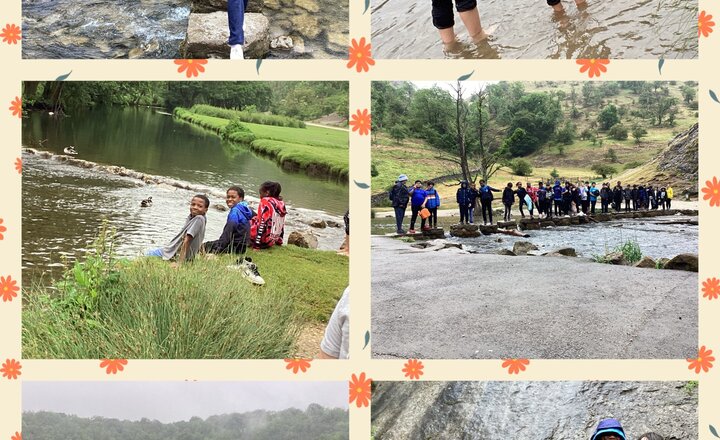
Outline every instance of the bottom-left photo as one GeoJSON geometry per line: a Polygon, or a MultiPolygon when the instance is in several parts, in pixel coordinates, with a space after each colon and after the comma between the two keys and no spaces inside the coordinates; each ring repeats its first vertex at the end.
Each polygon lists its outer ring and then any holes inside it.
{"type": "Polygon", "coordinates": [[[243,439],[291,439],[296,440],[313,439],[341,440],[349,438],[347,387],[345,382],[74,382],[42,382],[24,381],[22,393],[22,433],[25,438],[36,440],[52,440],[60,438],[106,440],[125,439],[150,440],[173,439],[202,439],[206,440],[243,439]]]}

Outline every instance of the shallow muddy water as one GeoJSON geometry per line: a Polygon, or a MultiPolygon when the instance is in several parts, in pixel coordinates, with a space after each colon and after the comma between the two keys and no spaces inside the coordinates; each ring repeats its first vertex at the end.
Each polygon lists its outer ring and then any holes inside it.
{"type": "Polygon", "coordinates": [[[577,7],[573,1],[563,0],[565,14],[555,14],[544,0],[479,0],[478,5],[482,25],[491,36],[487,42],[476,45],[471,42],[456,11],[455,28],[460,44],[445,55],[437,30],[432,25],[431,2],[414,0],[372,0],[372,45],[375,58],[423,58],[556,59],[609,58],[613,59],[666,58],[698,58],[697,18],[698,8],[697,1],[663,0],[622,0],[608,1],[588,0],[586,7],[577,7]]]}

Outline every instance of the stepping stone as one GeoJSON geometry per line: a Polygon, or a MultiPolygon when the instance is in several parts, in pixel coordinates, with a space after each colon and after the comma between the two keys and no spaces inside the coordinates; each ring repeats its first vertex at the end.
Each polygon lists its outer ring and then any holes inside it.
{"type": "MultiPolygon", "coordinates": [[[[210,13],[191,13],[188,20],[188,31],[186,39],[181,48],[181,52],[185,58],[196,59],[216,58],[229,59],[230,47],[227,43],[229,35],[227,12],[218,11],[210,13]]],[[[250,59],[262,58],[268,54],[270,45],[269,28],[269,19],[262,14],[256,13],[245,13],[245,43],[243,47],[245,58],[250,59]]]]}

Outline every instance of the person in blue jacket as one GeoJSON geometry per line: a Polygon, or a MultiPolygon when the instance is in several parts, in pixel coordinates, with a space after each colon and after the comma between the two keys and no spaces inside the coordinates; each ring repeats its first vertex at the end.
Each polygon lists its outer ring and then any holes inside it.
{"type": "Polygon", "coordinates": [[[489,219],[489,224],[493,224],[492,211],[492,202],[494,198],[492,192],[500,192],[500,190],[494,188],[488,185],[484,180],[479,180],[480,190],[479,188],[481,206],[484,224],[488,224],[488,217],[489,219]]]}
{"type": "Polygon", "coordinates": [[[554,209],[555,216],[559,216],[562,215],[562,196],[565,190],[561,185],[560,180],[556,180],[552,190],[553,193],[554,209]]]}
{"type": "Polygon", "coordinates": [[[596,187],[596,182],[592,182],[589,192],[590,197],[591,209],[590,213],[593,215],[595,214],[595,208],[597,200],[600,194],[600,190],[596,187]]]}
{"type": "MultiPolygon", "coordinates": [[[[422,187],[422,183],[420,180],[416,180],[408,192],[411,198],[411,217],[409,233],[411,234],[415,234],[415,224],[420,210],[424,208],[427,195],[425,191],[422,187]]],[[[425,228],[426,219],[421,217],[421,229],[425,228]]]]}
{"type": "Polygon", "coordinates": [[[218,240],[203,243],[203,250],[208,253],[235,253],[244,254],[249,243],[250,220],[255,214],[244,200],[245,192],[240,186],[231,186],[226,193],[226,204],[230,209],[225,226],[218,240]]]}
{"type": "Polygon", "coordinates": [[[648,195],[647,191],[643,185],[640,185],[638,190],[638,194],[640,209],[644,209],[647,210],[648,208],[648,195]]]}
{"type": "Polygon", "coordinates": [[[512,182],[509,182],[503,192],[502,200],[505,208],[504,213],[504,221],[507,222],[511,220],[511,209],[514,202],[515,194],[513,187],[512,182]]]}
{"type": "Polygon", "coordinates": [[[472,224],[474,223],[474,217],[475,209],[477,205],[477,201],[479,197],[479,192],[474,182],[470,184],[470,205],[468,213],[469,223],[472,224]]]}
{"type": "Polygon", "coordinates": [[[437,191],[434,187],[434,182],[428,181],[425,191],[427,195],[427,200],[424,206],[429,210],[431,215],[428,219],[428,229],[437,228],[437,211],[441,203],[440,196],[437,191]]]}
{"type": "Polygon", "coordinates": [[[600,420],[595,431],[589,440],[627,440],[626,434],[620,422],[617,419],[611,418],[600,420]]]}
{"type": "Polygon", "coordinates": [[[469,212],[471,200],[471,193],[467,180],[460,181],[460,187],[457,192],[456,196],[456,200],[458,204],[460,213],[460,224],[464,224],[469,221],[469,212]]]}

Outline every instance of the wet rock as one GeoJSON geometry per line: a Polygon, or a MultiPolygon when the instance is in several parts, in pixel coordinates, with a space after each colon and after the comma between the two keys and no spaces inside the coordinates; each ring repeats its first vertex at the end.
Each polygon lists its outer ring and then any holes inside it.
{"type": "Polygon", "coordinates": [[[604,260],[605,263],[615,265],[622,265],[626,264],[626,261],[624,256],[623,253],[619,252],[612,252],[605,255],[604,260]]]}
{"type": "Polygon", "coordinates": [[[270,48],[273,49],[285,50],[289,50],[293,49],[293,39],[288,36],[280,36],[272,39],[270,43],[270,48]]]}
{"type": "Polygon", "coordinates": [[[327,226],[333,228],[337,228],[344,227],[344,225],[339,222],[332,220],[327,220],[326,222],[327,226]]]}
{"type": "Polygon", "coordinates": [[[318,241],[316,236],[309,231],[294,231],[289,234],[288,240],[288,244],[289,244],[304,248],[316,249],[318,246],[318,241]]]}
{"type": "Polygon", "coordinates": [[[343,32],[337,32],[327,31],[327,45],[329,50],[338,52],[346,52],[349,45],[349,39],[348,30],[346,28],[343,32]]]}
{"type": "Polygon", "coordinates": [[[313,219],[309,224],[311,227],[316,228],[323,229],[327,227],[327,223],[324,220],[320,219],[313,219]]]}
{"type": "Polygon", "coordinates": [[[604,222],[612,220],[612,216],[608,213],[598,213],[594,215],[594,219],[599,222],[604,222]]]}
{"type": "Polygon", "coordinates": [[[514,256],[518,255],[514,253],[514,252],[507,249],[500,249],[496,251],[496,254],[501,255],[510,256],[514,256]]]}
{"type": "Polygon", "coordinates": [[[491,234],[496,233],[498,232],[498,228],[497,225],[478,225],[478,229],[482,234],[487,235],[491,234]]]}
{"type": "Polygon", "coordinates": [[[297,32],[305,38],[312,39],[316,38],[320,34],[321,30],[319,26],[318,18],[314,15],[310,14],[300,14],[294,16],[290,19],[292,24],[297,32]]]}
{"type": "Polygon", "coordinates": [[[571,223],[571,218],[569,217],[563,217],[559,218],[556,218],[554,221],[555,225],[558,226],[569,226],[573,223],[571,223]]]}
{"type": "Polygon", "coordinates": [[[639,261],[635,264],[635,267],[644,268],[655,268],[656,266],[656,262],[652,258],[645,256],[639,261]]]}
{"type": "Polygon", "coordinates": [[[682,270],[687,271],[698,272],[698,256],[694,254],[681,254],[676,256],[671,259],[664,265],[664,269],[677,270],[682,270]]]}
{"type": "MultiPolygon", "coordinates": [[[[195,13],[208,13],[220,11],[226,12],[228,7],[228,0],[192,0],[191,11],[195,13]]],[[[262,0],[250,0],[247,4],[245,12],[248,13],[261,13],[265,2],[262,0]]]]}
{"type": "Polygon", "coordinates": [[[668,258],[663,258],[665,257],[661,258],[660,258],[657,263],[658,263],[658,267],[662,268],[666,267],[664,266],[671,260],[668,258]]]}
{"type": "Polygon", "coordinates": [[[527,254],[529,251],[538,250],[540,249],[534,244],[530,242],[526,241],[516,241],[513,246],[513,254],[520,255],[527,254]]]}
{"type": "Polygon", "coordinates": [[[471,237],[477,237],[481,235],[479,231],[477,226],[468,224],[457,224],[451,226],[450,231],[450,235],[454,237],[466,238],[471,237]]]}
{"type": "Polygon", "coordinates": [[[222,204],[215,204],[214,203],[213,208],[219,211],[224,212],[228,210],[227,206],[222,204]]]}
{"type": "Polygon", "coordinates": [[[501,222],[500,221],[496,223],[499,228],[506,228],[515,229],[517,225],[515,221],[501,222]]]}
{"type": "MultiPolygon", "coordinates": [[[[205,14],[191,13],[188,20],[188,34],[181,50],[185,58],[220,58],[229,59],[230,48],[227,42],[229,35],[227,12],[214,12],[205,14]]],[[[243,46],[245,58],[252,59],[264,57],[269,51],[270,46],[269,35],[269,21],[264,15],[256,13],[245,13],[245,45],[243,46]]]]}
{"type": "Polygon", "coordinates": [[[320,11],[320,7],[317,1],[318,0],[295,0],[295,6],[299,7],[309,12],[314,13],[315,13],[320,11]]]}
{"type": "Polygon", "coordinates": [[[444,229],[440,228],[433,228],[431,229],[423,230],[422,232],[423,238],[432,239],[441,239],[445,237],[444,229]]]}
{"type": "Polygon", "coordinates": [[[292,36],[293,47],[292,52],[292,53],[296,55],[300,55],[304,54],[306,50],[305,48],[305,44],[304,39],[298,36],[292,36]]]}
{"type": "Polygon", "coordinates": [[[561,248],[550,251],[542,255],[546,255],[550,256],[555,255],[555,256],[559,255],[573,257],[577,257],[577,254],[575,249],[570,247],[565,247],[567,248],[561,248]]]}

